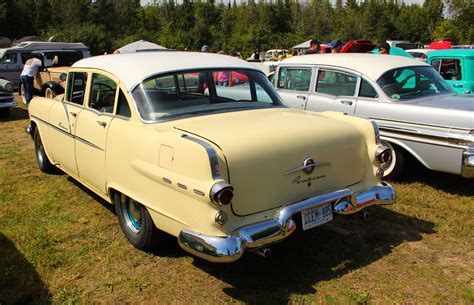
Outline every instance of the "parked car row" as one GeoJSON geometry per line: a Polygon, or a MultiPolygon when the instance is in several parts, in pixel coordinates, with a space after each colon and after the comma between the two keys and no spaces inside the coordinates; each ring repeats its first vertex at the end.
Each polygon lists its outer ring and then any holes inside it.
{"type": "MultiPolygon", "coordinates": [[[[270,83],[265,74],[253,65],[239,59],[215,54],[165,51],[100,56],[83,59],[62,70],[58,83],[66,88],[44,97],[35,97],[29,105],[30,123],[28,130],[33,138],[38,168],[47,173],[62,170],[115,206],[122,232],[134,247],[145,250],[153,247],[158,229],[177,237],[179,245],[189,253],[213,262],[233,262],[249,251],[269,256],[269,246],[286,238],[298,229],[307,230],[331,221],[336,214],[343,216],[360,212],[373,205],[392,204],[396,196],[393,188],[381,179],[398,177],[407,167],[406,159],[412,157],[430,169],[461,175],[466,178],[474,178],[474,98],[457,96],[445,79],[429,64],[406,57],[365,54],[327,54],[296,56],[279,62],[270,83]]],[[[43,53],[43,66],[53,56],[43,53]]],[[[463,73],[464,62],[455,67],[463,73]]],[[[441,60],[438,71],[448,64],[441,60]]]]}

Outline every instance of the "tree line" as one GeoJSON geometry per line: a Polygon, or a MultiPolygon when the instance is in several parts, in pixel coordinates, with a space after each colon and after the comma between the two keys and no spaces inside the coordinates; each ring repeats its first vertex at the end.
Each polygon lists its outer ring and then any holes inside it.
{"type": "Polygon", "coordinates": [[[301,1],[279,0],[268,1],[224,2],[189,0],[176,1],[172,0],[151,1],[149,5],[142,7],[139,0],[0,0],[0,35],[15,39],[30,35],[38,35],[45,39],[54,35],[54,41],[83,42],[90,48],[92,55],[108,52],[135,40],[144,39],[170,48],[182,50],[197,50],[206,43],[212,51],[238,51],[250,53],[257,48],[261,50],[272,48],[288,48],[314,37],[323,43],[337,38],[346,41],[354,39],[369,39],[380,42],[390,39],[408,40],[425,44],[435,40],[448,39],[457,44],[469,44],[474,42],[474,2],[470,0],[425,0],[423,5],[407,4],[400,0],[311,0],[301,1]]]}

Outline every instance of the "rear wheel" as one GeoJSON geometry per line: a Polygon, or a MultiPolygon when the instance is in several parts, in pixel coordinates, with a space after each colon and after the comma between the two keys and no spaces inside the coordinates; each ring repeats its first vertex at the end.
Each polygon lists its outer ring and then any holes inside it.
{"type": "Polygon", "coordinates": [[[57,168],[50,162],[45,152],[45,150],[40,136],[39,129],[35,127],[34,135],[34,139],[35,153],[39,169],[43,172],[50,174],[56,173],[57,172],[57,168]]]}
{"type": "Polygon", "coordinates": [[[382,140],[382,144],[390,148],[391,152],[392,152],[392,156],[391,160],[382,167],[384,170],[384,179],[393,180],[399,178],[403,172],[404,168],[403,169],[405,158],[404,154],[399,147],[395,146],[388,142],[382,140]]]}
{"type": "Polygon", "coordinates": [[[116,213],[122,230],[129,242],[135,247],[141,250],[150,250],[157,235],[158,231],[155,226],[147,209],[142,205],[136,201],[120,193],[115,193],[114,197],[116,213]]]}

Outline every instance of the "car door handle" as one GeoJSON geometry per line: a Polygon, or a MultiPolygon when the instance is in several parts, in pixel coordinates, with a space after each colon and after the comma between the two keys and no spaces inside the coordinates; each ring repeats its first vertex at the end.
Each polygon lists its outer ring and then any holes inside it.
{"type": "Polygon", "coordinates": [[[101,126],[105,128],[107,124],[106,122],[102,121],[97,121],[97,123],[101,126]]]}
{"type": "Polygon", "coordinates": [[[77,113],[73,112],[68,112],[74,117],[78,116],[77,115],[77,113]]]}
{"type": "Polygon", "coordinates": [[[297,98],[299,99],[306,100],[306,96],[304,96],[298,95],[297,98]]]}
{"type": "Polygon", "coordinates": [[[351,105],[354,103],[352,101],[346,100],[341,100],[340,103],[347,105],[351,105]]]}
{"type": "Polygon", "coordinates": [[[462,88],[463,86],[463,84],[453,84],[453,87],[458,88],[462,88]]]}
{"type": "Polygon", "coordinates": [[[68,131],[68,128],[67,127],[62,125],[62,122],[59,122],[58,126],[63,129],[68,131]]]}

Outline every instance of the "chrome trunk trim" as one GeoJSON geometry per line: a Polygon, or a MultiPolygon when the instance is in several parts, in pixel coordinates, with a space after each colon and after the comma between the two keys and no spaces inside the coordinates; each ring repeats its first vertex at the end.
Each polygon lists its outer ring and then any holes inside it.
{"type": "Polygon", "coordinates": [[[467,178],[474,178],[474,150],[467,150],[463,152],[462,157],[461,173],[462,177],[467,178]]]}

